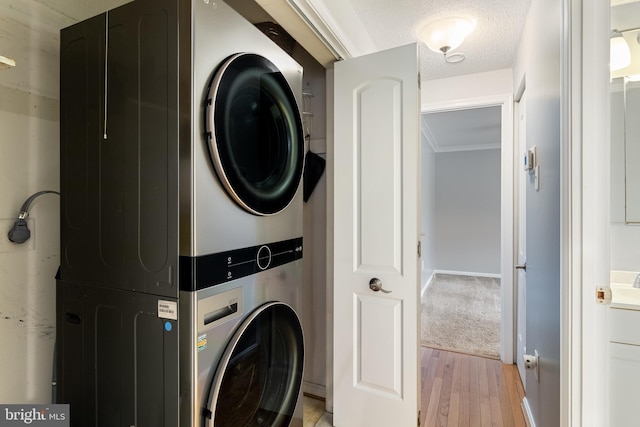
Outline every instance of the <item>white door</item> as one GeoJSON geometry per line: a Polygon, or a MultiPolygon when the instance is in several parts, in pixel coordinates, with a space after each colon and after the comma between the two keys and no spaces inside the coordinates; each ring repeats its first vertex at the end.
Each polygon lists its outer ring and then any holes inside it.
{"type": "Polygon", "coordinates": [[[334,106],[335,110],[334,169],[334,425],[342,427],[371,426],[417,426],[420,394],[419,319],[420,306],[419,289],[419,225],[420,97],[418,71],[418,46],[413,44],[335,63],[334,106]]]}
{"type": "Polygon", "coordinates": [[[517,334],[516,347],[516,362],[523,385],[526,386],[526,377],[523,356],[526,352],[526,269],[523,268],[526,264],[526,182],[529,176],[529,172],[524,170],[524,160],[527,152],[526,135],[525,95],[524,92],[517,106],[518,122],[518,151],[520,160],[518,163],[518,233],[517,240],[518,244],[517,257],[517,323],[516,330],[517,334]]]}

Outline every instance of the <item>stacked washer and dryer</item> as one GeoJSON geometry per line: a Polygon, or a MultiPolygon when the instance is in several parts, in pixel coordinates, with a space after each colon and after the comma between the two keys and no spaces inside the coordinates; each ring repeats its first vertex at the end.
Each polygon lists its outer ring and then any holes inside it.
{"type": "Polygon", "coordinates": [[[302,425],[301,385],[304,361],[303,335],[297,311],[300,307],[302,274],[302,177],[305,149],[301,123],[302,69],[281,49],[224,3],[211,0],[137,0],[61,30],[61,266],[57,276],[57,402],[70,404],[71,426],[277,426],[302,425]]]}

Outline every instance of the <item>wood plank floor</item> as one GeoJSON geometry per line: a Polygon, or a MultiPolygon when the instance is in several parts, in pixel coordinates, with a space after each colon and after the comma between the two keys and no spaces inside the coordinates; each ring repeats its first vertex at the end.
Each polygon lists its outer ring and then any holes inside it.
{"type": "Polygon", "coordinates": [[[515,365],[507,365],[496,360],[422,347],[421,375],[422,395],[420,423],[421,427],[470,426],[526,427],[520,404],[524,396],[524,390],[515,365]]]}

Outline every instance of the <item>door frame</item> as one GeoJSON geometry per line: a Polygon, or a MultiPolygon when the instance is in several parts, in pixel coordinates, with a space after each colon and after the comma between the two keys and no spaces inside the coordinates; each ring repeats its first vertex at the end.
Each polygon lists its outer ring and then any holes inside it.
{"type": "Polygon", "coordinates": [[[500,273],[501,277],[501,308],[500,357],[503,363],[513,364],[515,351],[515,315],[514,270],[515,255],[514,240],[514,153],[513,96],[509,94],[499,94],[489,96],[477,97],[445,102],[427,103],[422,104],[421,113],[428,113],[452,111],[476,108],[497,106],[501,107],[501,235],[500,273]]]}
{"type": "Polygon", "coordinates": [[[594,427],[609,425],[609,412],[608,307],[595,303],[595,287],[609,285],[609,246],[610,124],[609,68],[610,3],[593,0],[563,0],[565,39],[563,43],[562,98],[562,137],[567,143],[562,145],[562,205],[561,296],[561,425],[594,427]]]}
{"type": "MultiPolygon", "coordinates": [[[[514,218],[514,259],[516,264],[521,264],[520,253],[522,243],[521,240],[521,227],[524,226],[524,240],[526,246],[526,198],[523,201],[524,179],[522,170],[524,162],[522,149],[527,150],[526,131],[522,126],[523,125],[521,117],[524,104],[525,125],[526,127],[526,103],[522,104],[523,99],[526,89],[526,73],[518,86],[514,100],[514,218]],[[525,215],[523,225],[522,216],[525,215]]],[[[514,362],[518,368],[519,374],[526,394],[526,376],[521,372],[524,367],[524,361],[518,359],[519,335],[519,323],[521,319],[525,322],[524,350],[526,350],[526,269],[522,272],[514,270],[514,299],[515,303],[514,316],[514,362]],[[525,296],[524,303],[525,307],[524,312],[524,320],[520,315],[521,304],[520,291],[522,287],[520,283],[521,277],[524,277],[525,296]]],[[[526,247],[525,248],[525,267],[526,265],[526,247]]],[[[526,197],[526,190],[524,196],[526,197]]]]}

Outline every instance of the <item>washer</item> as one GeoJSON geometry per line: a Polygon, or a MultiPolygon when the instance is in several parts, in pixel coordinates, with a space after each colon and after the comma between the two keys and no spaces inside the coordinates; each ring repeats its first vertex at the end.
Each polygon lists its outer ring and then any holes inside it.
{"type": "Polygon", "coordinates": [[[302,266],[302,259],[291,263],[200,291],[182,294],[180,310],[183,316],[181,336],[188,335],[191,345],[181,347],[180,359],[182,364],[181,371],[192,369],[198,380],[194,383],[187,377],[182,377],[181,394],[183,402],[188,395],[190,404],[181,406],[181,425],[209,427],[218,426],[302,426],[302,380],[304,361],[304,346],[303,333],[298,315],[293,308],[298,302],[298,279],[302,266]]]}

